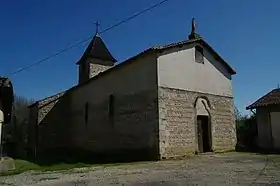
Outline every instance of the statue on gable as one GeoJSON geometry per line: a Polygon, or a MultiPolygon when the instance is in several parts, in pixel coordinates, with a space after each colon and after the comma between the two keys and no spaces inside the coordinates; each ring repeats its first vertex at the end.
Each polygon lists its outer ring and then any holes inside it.
{"type": "Polygon", "coordinates": [[[192,18],[191,31],[190,36],[189,34],[189,39],[200,39],[201,37],[197,32],[197,28],[195,18],[192,18]]]}

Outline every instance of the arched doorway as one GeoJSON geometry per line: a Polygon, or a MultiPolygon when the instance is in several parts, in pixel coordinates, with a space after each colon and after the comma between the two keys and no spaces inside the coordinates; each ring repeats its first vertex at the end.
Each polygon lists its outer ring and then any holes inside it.
{"type": "Polygon", "coordinates": [[[212,150],[212,130],[211,123],[210,106],[206,98],[199,97],[201,98],[197,98],[196,102],[195,103],[197,126],[196,125],[197,132],[198,148],[198,152],[200,153],[211,152],[212,150]]]}

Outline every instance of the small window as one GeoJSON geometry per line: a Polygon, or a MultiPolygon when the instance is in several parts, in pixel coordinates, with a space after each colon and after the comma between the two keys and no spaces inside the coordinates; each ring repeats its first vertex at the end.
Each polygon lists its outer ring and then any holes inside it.
{"type": "Polygon", "coordinates": [[[88,122],[88,114],[89,106],[88,101],[85,105],[85,124],[87,128],[88,122]]]}
{"type": "Polygon", "coordinates": [[[203,48],[199,46],[196,46],[195,49],[195,61],[199,63],[204,63],[204,59],[203,48]]]}
{"type": "Polygon", "coordinates": [[[109,115],[112,116],[113,116],[114,112],[114,96],[111,94],[109,97],[109,115]]]}
{"type": "Polygon", "coordinates": [[[109,97],[109,117],[112,125],[114,125],[114,95],[111,94],[109,97]]]}

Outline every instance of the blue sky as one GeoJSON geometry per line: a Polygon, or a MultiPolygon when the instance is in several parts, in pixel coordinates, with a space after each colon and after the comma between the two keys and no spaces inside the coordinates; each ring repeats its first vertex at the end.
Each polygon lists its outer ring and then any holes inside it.
{"type": "MultiPolygon", "coordinates": [[[[124,60],[153,45],[169,43],[186,39],[190,30],[190,22],[192,17],[197,18],[198,31],[213,48],[236,69],[237,73],[233,78],[233,85],[236,105],[243,112],[248,104],[277,86],[280,81],[280,62],[278,58],[279,52],[278,42],[280,41],[280,26],[279,22],[280,14],[280,1],[273,0],[237,0],[233,1],[215,0],[210,1],[206,0],[197,1],[177,0],[172,0],[160,7],[103,34],[102,37],[115,57],[120,61],[124,60]]],[[[45,1],[29,0],[21,1],[12,0],[0,2],[0,22],[1,26],[0,37],[0,61],[2,65],[0,69],[0,74],[5,75],[36,61],[41,59],[93,34],[95,30],[94,21],[99,20],[102,30],[119,21],[160,1],[161,0],[143,0],[139,1],[133,0],[89,0],[71,1],[51,0],[45,1]]],[[[77,83],[77,68],[75,64],[83,52],[87,43],[80,46],[28,70],[15,75],[11,76],[17,94],[36,100],[53,94],[66,89],[77,83]]]]}

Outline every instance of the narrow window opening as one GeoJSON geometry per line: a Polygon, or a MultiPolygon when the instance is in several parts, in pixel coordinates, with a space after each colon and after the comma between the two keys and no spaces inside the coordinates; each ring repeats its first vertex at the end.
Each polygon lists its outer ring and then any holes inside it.
{"type": "Polygon", "coordinates": [[[114,125],[114,98],[115,100],[114,95],[111,94],[109,97],[109,117],[112,125],[114,125]]]}
{"type": "Polygon", "coordinates": [[[89,106],[88,101],[85,105],[85,116],[84,120],[85,118],[85,124],[87,129],[88,123],[88,114],[89,106]]]}
{"type": "Polygon", "coordinates": [[[196,46],[195,49],[195,61],[199,63],[204,63],[204,57],[203,48],[199,46],[196,46]]]}

